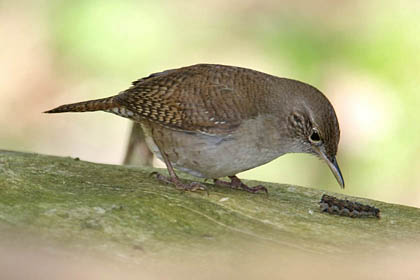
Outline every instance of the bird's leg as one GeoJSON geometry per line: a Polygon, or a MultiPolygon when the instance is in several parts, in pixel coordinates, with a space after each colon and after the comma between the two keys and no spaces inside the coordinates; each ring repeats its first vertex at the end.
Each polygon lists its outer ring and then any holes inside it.
{"type": "Polygon", "coordinates": [[[231,180],[231,182],[228,182],[217,179],[214,179],[214,182],[216,185],[229,187],[233,189],[239,189],[252,193],[256,193],[260,191],[262,191],[266,193],[268,193],[268,192],[267,188],[261,185],[256,186],[252,187],[249,187],[241,181],[238,177],[234,175],[235,176],[228,176],[231,180]]]}
{"type": "Polygon", "coordinates": [[[165,163],[170,176],[165,176],[157,172],[152,172],[151,175],[155,176],[158,180],[167,184],[174,184],[176,188],[177,189],[185,191],[194,191],[203,190],[207,192],[208,194],[208,191],[206,187],[202,184],[198,182],[192,182],[188,184],[183,183],[176,174],[168,158],[167,154],[161,151],[161,154],[163,159],[165,163]]]}

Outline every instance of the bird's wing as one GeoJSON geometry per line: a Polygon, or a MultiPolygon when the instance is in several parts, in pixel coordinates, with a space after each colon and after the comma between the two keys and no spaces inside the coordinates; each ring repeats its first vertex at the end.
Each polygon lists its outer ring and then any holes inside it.
{"type": "Polygon", "coordinates": [[[132,119],[137,120],[146,119],[170,128],[186,131],[212,134],[229,133],[239,126],[243,120],[254,117],[258,114],[257,106],[247,97],[247,90],[240,85],[233,83],[226,73],[224,78],[219,75],[213,76],[205,71],[187,68],[169,70],[151,75],[134,82],[132,87],[116,96],[116,101],[126,109],[134,113],[132,119]]]}

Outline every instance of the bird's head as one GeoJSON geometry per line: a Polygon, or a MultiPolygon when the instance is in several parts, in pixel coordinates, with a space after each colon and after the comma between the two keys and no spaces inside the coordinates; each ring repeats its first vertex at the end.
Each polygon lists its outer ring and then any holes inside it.
{"type": "Polygon", "coordinates": [[[338,121],[333,107],[326,97],[317,89],[309,85],[295,81],[298,83],[295,87],[295,93],[301,97],[293,99],[295,100],[290,107],[291,110],[288,115],[288,125],[287,129],[292,140],[294,152],[301,152],[315,155],[325,161],[331,170],[341,187],[344,188],[344,180],[336,159],[337,150],[340,137],[340,131],[338,121]]]}

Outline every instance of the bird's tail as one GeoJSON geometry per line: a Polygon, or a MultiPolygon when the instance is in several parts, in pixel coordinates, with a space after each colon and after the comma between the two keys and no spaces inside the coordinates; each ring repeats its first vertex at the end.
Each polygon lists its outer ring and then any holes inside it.
{"type": "Polygon", "coordinates": [[[108,111],[118,106],[115,102],[114,100],[114,96],[112,97],[105,98],[93,100],[69,104],[62,105],[53,109],[43,112],[46,113],[52,113],[75,112],[99,111],[101,110],[104,111],[108,111]]]}

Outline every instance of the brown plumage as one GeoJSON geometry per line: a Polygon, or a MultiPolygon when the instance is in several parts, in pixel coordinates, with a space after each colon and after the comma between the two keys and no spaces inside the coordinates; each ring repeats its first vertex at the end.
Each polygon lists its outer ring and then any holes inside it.
{"type": "Polygon", "coordinates": [[[291,152],[302,152],[314,154],[324,159],[334,173],[341,186],[345,186],[335,159],[340,133],[334,109],[322,93],[310,85],[297,81],[273,76],[249,69],[222,65],[200,64],[153,74],[135,81],[130,88],[112,97],[60,106],[45,113],[96,111],[100,110],[113,113],[141,123],[148,138],[148,145],[155,154],[164,160],[170,173],[170,179],[159,174],[158,178],[183,188],[192,189],[203,188],[201,184],[183,185],[177,177],[171,166],[197,176],[214,179],[225,176],[231,177],[230,186],[251,191],[260,190],[264,188],[249,188],[236,179],[235,174],[265,163],[283,154],[291,152]]]}
{"type": "Polygon", "coordinates": [[[106,111],[111,109],[115,107],[114,98],[112,97],[110,98],[105,98],[75,103],[62,105],[58,107],[48,111],[47,111],[43,113],[52,113],[73,112],[78,112],[97,111],[101,110],[106,111]]]}

